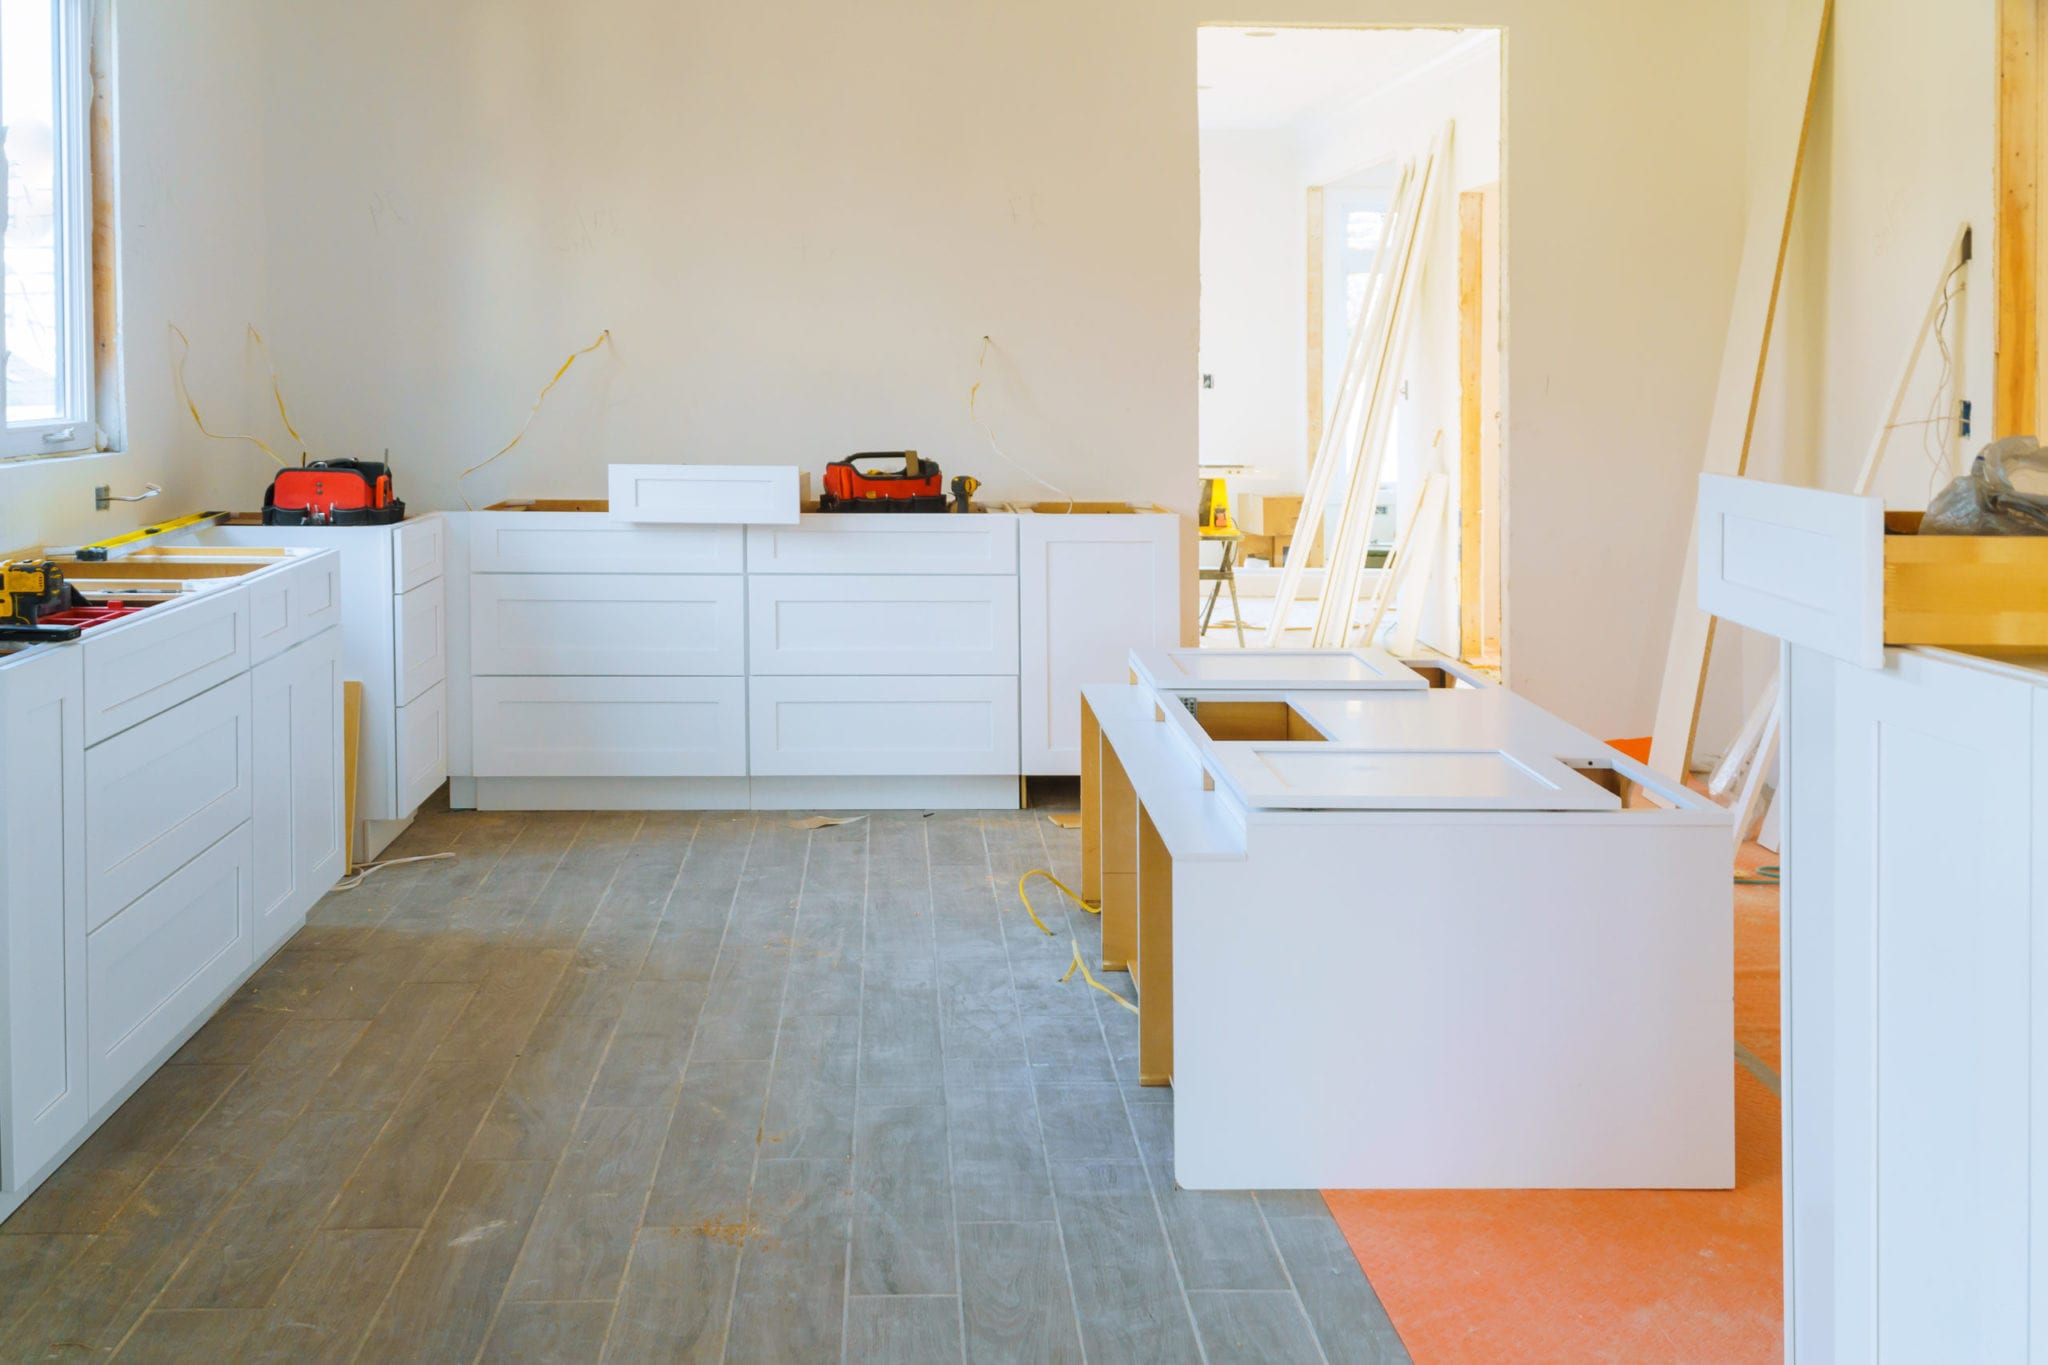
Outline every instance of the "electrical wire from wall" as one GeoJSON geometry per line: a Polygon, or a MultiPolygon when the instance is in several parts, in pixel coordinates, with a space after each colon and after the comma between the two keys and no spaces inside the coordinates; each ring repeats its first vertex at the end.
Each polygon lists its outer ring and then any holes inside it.
{"type": "Polygon", "coordinates": [[[1947,335],[1947,325],[1952,306],[1967,284],[1957,284],[1957,277],[1965,271],[1969,261],[1966,256],[1955,264],[1944,278],[1940,306],[1932,329],[1941,363],[1925,422],[1910,424],[1922,426],[1922,448],[1930,467],[1927,495],[1932,499],[1945,478],[1956,475],[1949,452],[1959,427],[1950,424],[1955,418],[1955,401],[1950,395],[1954,377],[1954,354],[1947,335]]]}
{"type": "Polygon", "coordinates": [[[985,333],[977,362],[977,377],[968,394],[969,418],[983,433],[992,451],[1014,470],[1066,500],[1066,512],[1071,512],[1078,503],[1073,496],[1007,454],[1001,447],[988,423],[978,415],[977,402],[987,355],[993,344],[992,338],[985,333]]]}
{"type": "Polygon", "coordinates": [[[191,349],[189,338],[175,322],[168,325],[175,342],[173,362],[174,385],[198,428],[203,435],[213,440],[250,443],[260,449],[282,468],[289,464],[267,443],[253,435],[216,432],[207,427],[190,393],[185,376],[186,363],[191,349]]]}
{"type": "Polygon", "coordinates": [[[252,324],[247,324],[248,335],[261,350],[269,373],[274,400],[284,426],[300,448],[302,467],[307,461],[310,453],[306,441],[290,419],[282,393],[280,380],[273,355],[266,340],[252,324]]]}
{"type": "MultiPolygon", "coordinates": [[[[471,475],[489,465],[516,447],[528,432],[549,394],[579,358],[600,348],[610,340],[612,332],[607,328],[589,345],[573,352],[565,359],[538,394],[525,421],[511,440],[486,459],[463,471],[457,478],[458,493],[461,492],[463,482],[471,475]]],[[[466,509],[476,511],[474,505],[463,495],[466,509]]]]}

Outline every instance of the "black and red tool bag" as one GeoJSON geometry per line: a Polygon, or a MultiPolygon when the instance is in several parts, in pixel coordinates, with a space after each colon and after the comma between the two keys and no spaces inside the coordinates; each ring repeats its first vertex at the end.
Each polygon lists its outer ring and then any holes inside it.
{"type": "Polygon", "coordinates": [[[385,463],[349,460],[325,460],[279,472],[266,492],[262,516],[264,525],[331,525],[344,526],[392,524],[405,519],[405,504],[394,496],[389,468],[385,463]]]}
{"type": "Polygon", "coordinates": [[[859,453],[827,464],[819,504],[821,511],[947,511],[948,507],[941,470],[935,463],[921,460],[915,451],[859,453]],[[898,463],[898,469],[888,470],[861,467],[885,461],[898,463]]]}

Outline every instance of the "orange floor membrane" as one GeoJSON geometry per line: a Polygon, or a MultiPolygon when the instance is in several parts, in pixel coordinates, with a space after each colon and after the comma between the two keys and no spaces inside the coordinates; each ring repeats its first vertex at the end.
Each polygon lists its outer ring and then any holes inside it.
{"type": "MultiPolygon", "coordinates": [[[[1732,1192],[1632,1191],[1324,1192],[1325,1199],[1414,1358],[1421,1365],[1456,1365],[1461,1362],[1761,1362],[1782,1360],[1782,1265],[1779,1101],[1753,1072],[1731,1059],[1736,1089],[1737,1186],[1732,1192]]],[[[1736,886],[1735,1039],[1774,1073],[1780,1069],[1777,889],[1736,886]]],[[[1741,861],[1745,870],[1776,859],[1752,844],[1741,861]]]]}

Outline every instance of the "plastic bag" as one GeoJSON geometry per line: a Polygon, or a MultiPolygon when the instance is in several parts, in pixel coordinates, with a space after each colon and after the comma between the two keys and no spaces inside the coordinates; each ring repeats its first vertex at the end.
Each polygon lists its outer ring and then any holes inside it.
{"type": "Polygon", "coordinates": [[[1969,472],[1954,480],[1930,501],[1918,533],[1925,535],[2048,535],[2048,454],[2032,436],[2012,436],[1989,444],[1978,454],[1969,472]]]}

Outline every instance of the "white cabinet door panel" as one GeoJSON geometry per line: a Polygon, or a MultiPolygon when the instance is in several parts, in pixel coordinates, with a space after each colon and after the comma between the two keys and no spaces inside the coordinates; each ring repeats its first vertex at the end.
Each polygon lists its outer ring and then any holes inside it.
{"type": "Polygon", "coordinates": [[[476,676],[630,676],[739,675],[745,667],[744,579],[737,575],[636,576],[592,574],[555,576],[490,574],[471,578],[471,670],[476,676]]]}
{"type": "Polygon", "coordinates": [[[1743,478],[1703,474],[1700,481],[1698,544],[1698,593],[1700,609],[1770,635],[1868,667],[1880,667],[1883,656],[1883,501],[1878,497],[1840,494],[1743,478]]]}
{"type": "Polygon", "coordinates": [[[95,1109],[113,1097],[206,1010],[253,962],[252,925],[251,830],[246,822],[90,935],[87,944],[91,1104],[95,1109]]]}
{"type": "Polygon", "coordinates": [[[744,776],[746,772],[745,680],[737,677],[624,678],[479,678],[474,683],[474,765],[477,777],[651,777],[744,776]]]}
{"type": "Polygon", "coordinates": [[[326,632],[252,671],[252,744],[254,756],[254,842],[255,952],[265,955],[303,925],[307,911],[343,874],[343,795],[339,716],[341,681],[338,632],[326,632]]]}
{"type": "Polygon", "coordinates": [[[251,817],[252,771],[249,680],[239,677],[90,749],[85,755],[88,926],[95,929],[202,850],[251,817]]]}
{"type": "Polygon", "coordinates": [[[79,653],[66,649],[19,661],[0,673],[0,840],[0,1190],[15,1191],[84,1129],[90,1114],[86,1024],[83,702],[79,653]]]}
{"type": "Polygon", "coordinates": [[[749,580],[749,662],[752,675],[937,675],[1016,674],[1018,659],[1016,581],[1006,576],[921,577],[868,575],[813,576],[758,576],[749,580]]]}
{"type": "Polygon", "coordinates": [[[96,743],[247,670],[251,660],[246,589],[237,587],[214,590],[196,598],[153,608],[128,621],[98,628],[83,639],[88,745],[96,743]]]}
{"type": "Polygon", "coordinates": [[[644,524],[697,524],[796,523],[801,512],[801,471],[798,466],[612,464],[608,466],[608,515],[617,522],[644,524]]]}
{"type": "Polygon", "coordinates": [[[399,808],[401,818],[412,813],[448,779],[448,725],[445,683],[439,683],[397,711],[397,774],[399,782],[399,808]]]}
{"type": "Polygon", "coordinates": [[[1024,515],[1019,517],[1019,568],[1022,771],[1036,776],[1080,773],[1079,694],[1083,686],[1124,681],[1132,648],[1168,648],[1180,644],[1180,522],[1175,516],[1152,513],[1121,514],[1024,515]]]}
{"type": "Polygon", "coordinates": [[[747,568],[749,573],[985,574],[1012,575],[1017,567],[1017,517],[1009,514],[919,515],[807,513],[796,527],[755,526],[747,532],[747,568]]]}
{"type": "Polygon", "coordinates": [[[587,574],[600,573],[643,574],[742,573],[744,566],[744,536],[742,527],[636,526],[613,522],[603,513],[569,512],[481,512],[469,514],[470,568],[475,573],[587,574]]]}
{"type": "Polygon", "coordinates": [[[402,595],[442,576],[444,570],[446,521],[436,514],[397,523],[392,538],[394,559],[393,574],[396,592],[402,595]]]}
{"type": "Polygon", "coordinates": [[[341,553],[337,549],[313,558],[297,568],[298,589],[295,606],[295,642],[310,639],[321,631],[340,624],[342,615],[341,553]]]}
{"type": "Polygon", "coordinates": [[[396,633],[397,698],[400,705],[411,702],[427,689],[446,678],[448,666],[447,640],[449,623],[446,605],[446,580],[438,578],[397,598],[396,633]]]}
{"type": "Polygon", "coordinates": [[[749,772],[756,776],[866,776],[1003,775],[1017,773],[1017,683],[1012,677],[917,677],[754,677],[748,682],[749,772]]]}

